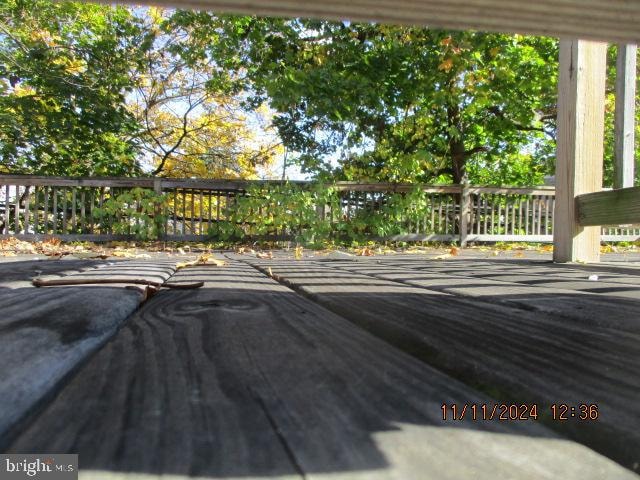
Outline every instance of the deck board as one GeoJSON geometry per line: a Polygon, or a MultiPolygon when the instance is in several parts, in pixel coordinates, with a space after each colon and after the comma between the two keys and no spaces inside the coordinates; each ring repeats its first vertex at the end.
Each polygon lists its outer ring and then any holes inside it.
{"type": "MultiPolygon", "coordinates": [[[[632,300],[570,291],[552,293],[549,289],[505,282],[482,285],[493,289],[492,293],[472,296],[473,288],[464,289],[466,278],[438,273],[437,288],[431,278],[419,286],[408,285],[409,281],[388,280],[379,277],[375,270],[385,269],[384,260],[348,262],[298,262],[291,260],[252,260],[248,262],[270,271],[280,279],[331,310],[408,353],[500,399],[518,402],[535,402],[547,407],[552,403],[597,403],[602,416],[595,422],[558,422],[545,418],[547,425],[610,456],[631,469],[640,468],[640,405],[637,400],[640,389],[640,303],[632,300]],[[517,297],[513,304],[496,300],[517,297]],[[543,311],[542,304],[547,304],[552,311],[543,311]]],[[[409,278],[417,272],[407,270],[403,273],[409,278]]],[[[421,274],[430,268],[422,266],[421,274]]]]}
{"type": "Polygon", "coordinates": [[[140,291],[110,286],[34,288],[30,279],[43,273],[54,278],[118,278],[129,275],[151,279],[168,278],[176,269],[163,262],[125,263],[79,261],[63,261],[13,262],[0,265],[0,386],[0,397],[2,401],[2,413],[0,417],[0,449],[20,430],[30,414],[46,401],[78,366],[115,334],[124,321],[137,309],[144,298],[140,291]]]}
{"type": "MultiPolygon", "coordinates": [[[[193,291],[163,291],[147,302],[103,349],[93,356],[11,445],[9,451],[53,451],[79,453],[81,470],[92,478],[109,478],[115,472],[188,475],[220,478],[392,479],[396,480],[480,478],[494,479],[595,478],[637,478],[634,474],[583,446],[559,436],[537,422],[442,422],[440,406],[443,402],[493,402],[491,398],[408,355],[246,265],[234,262],[225,268],[195,267],[178,272],[177,279],[206,281],[204,289],[193,291]]],[[[398,285],[398,292],[416,288],[398,285]]]]}
{"type": "MultiPolygon", "coordinates": [[[[529,282],[529,275],[503,275],[499,273],[503,266],[467,263],[457,267],[426,264],[422,262],[377,262],[332,262],[331,266],[344,270],[434,291],[466,297],[471,297],[493,304],[503,304],[531,311],[544,313],[555,316],[572,318],[579,321],[588,321],[594,324],[635,332],[639,330],[640,289],[632,285],[609,282],[609,287],[604,287],[602,282],[588,282],[588,288],[572,282],[554,281],[551,271],[534,277],[537,281],[529,282]]],[[[585,276],[584,272],[575,273],[585,276]]]]}

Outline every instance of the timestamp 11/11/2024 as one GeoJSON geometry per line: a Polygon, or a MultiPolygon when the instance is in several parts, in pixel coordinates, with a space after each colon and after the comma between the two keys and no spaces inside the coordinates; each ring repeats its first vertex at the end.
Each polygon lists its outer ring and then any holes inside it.
{"type": "MultiPolygon", "coordinates": [[[[443,403],[441,407],[443,421],[461,421],[465,419],[476,421],[511,421],[538,420],[540,414],[544,414],[542,409],[536,404],[478,404],[474,403],[450,404],[443,403]]],[[[577,420],[584,421],[594,421],[598,419],[599,413],[597,404],[582,403],[574,405],[563,403],[553,403],[545,411],[552,420],[559,421],[577,420]]]]}

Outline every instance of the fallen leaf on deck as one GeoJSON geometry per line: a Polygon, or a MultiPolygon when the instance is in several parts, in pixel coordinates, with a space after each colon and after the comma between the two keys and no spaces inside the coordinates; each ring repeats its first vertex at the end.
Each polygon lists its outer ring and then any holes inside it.
{"type": "Polygon", "coordinates": [[[435,260],[444,260],[449,258],[453,258],[451,257],[454,256],[449,253],[444,254],[440,255],[439,255],[433,258],[435,260]]]}
{"type": "Polygon", "coordinates": [[[373,250],[367,247],[363,247],[365,248],[357,249],[356,250],[356,255],[359,256],[375,256],[375,254],[373,250]]]}
{"type": "Polygon", "coordinates": [[[227,263],[223,260],[215,258],[212,254],[206,253],[201,255],[193,261],[189,262],[180,262],[176,264],[176,268],[179,269],[195,266],[210,265],[221,266],[225,266],[227,263]]]}
{"type": "Polygon", "coordinates": [[[135,253],[130,251],[119,249],[115,249],[111,254],[111,256],[121,258],[131,258],[135,257],[135,253]]]}
{"type": "Polygon", "coordinates": [[[452,247],[449,252],[452,256],[458,256],[460,253],[460,249],[456,247],[452,247]]]}
{"type": "Polygon", "coordinates": [[[257,254],[256,252],[256,257],[260,259],[272,259],[273,257],[273,256],[272,252],[258,252],[257,254]]]}

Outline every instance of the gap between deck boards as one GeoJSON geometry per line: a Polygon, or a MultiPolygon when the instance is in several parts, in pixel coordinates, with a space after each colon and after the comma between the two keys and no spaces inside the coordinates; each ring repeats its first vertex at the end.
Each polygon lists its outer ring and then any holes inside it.
{"type": "Polygon", "coordinates": [[[195,291],[163,291],[137,311],[111,340],[93,356],[11,445],[12,452],[48,449],[80,453],[80,467],[92,478],[118,473],[197,475],[219,478],[305,478],[409,480],[475,478],[497,479],[584,478],[638,478],[630,472],[584,447],[558,436],[536,422],[510,423],[465,421],[443,424],[440,403],[495,401],[433,368],[418,361],[244,264],[234,263],[228,267],[192,269],[179,273],[187,279],[207,278],[205,288],[195,291]],[[293,465],[276,433],[281,435],[299,466],[293,465]]]}
{"type": "MultiPolygon", "coordinates": [[[[492,296],[481,298],[401,282],[364,274],[356,270],[382,266],[365,262],[347,262],[326,264],[288,260],[251,260],[230,256],[244,262],[378,336],[391,344],[493,396],[512,401],[535,401],[544,403],[587,400],[591,396],[598,397],[598,385],[604,388],[599,397],[604,398],[603,415],[611,416],[594,425],[578,425],[543,419],[548,426],[616,459],[631,469],[640,469],[640,435],[632,426],[631,418],[640,418],[640,407],[635,400],[640,387],[633,373],[640,369],[640,352],[631,350],[634,340],[639,340],[640,327],[637,323],[639,303],[630,304],[617,315],[603,305],[585,324],[581,322],[589,311],[572,311],[568,301],[556,308],[543,308],[535,299],[536,292],[545,292],[543,288],[518,284],[519,289],[529,289],[535,312],[528,311],[521,305],[504,300],[505,315],[515,315],[518,321],[535,325],[542,320],[541,328],[557,328],[558,335],[539,333],[527,326],[523,332],[512,330],[513,337],[505,336],[508,322],[491,320],[486,334],[502,336],[506,346],[516,338],[526,339],[527,328],[533,336],[528,338],[532,345],[538,343],[546,348],[577,348],[577,337],[567,327],[595,330],[590,338],[584,337],[585,346],[603,340],[613,351],[596,350],[602,353],[601,362],[594,358],[581,369],[566,363],[568,356],[562,352],[550,350],[545,354],[564,362],[553,369],[566,374],[565,380],[537,368],[538,356],[545,353],[522,342],[523,354],[533,362],[527,369],[517,358],[510,359],[491,348],[503,362],[490,367],[471,356],[481,352],[465,342],[463,332],[445,334],[443,329],[452,328],[456,322],[432,325],[436,330],[410,326],[403,320],[396,324],[388,318],[419,315],[418,304],[436,311],[438,303],[453,302],[459,306],[475,306],[481,314],[500,296],[499,288],[492,296]],[[390,308],[363,288],[358,298],[358,286],[331,278],[339,272],[375,279],[388,285],[404,285],[406,290],[397,290],[395,295],[401,302],[390,308]],[[409,295],[413,291],[431,292],[438,298],[433,301],[416,300],[402,306],[402,293],[409,295]],[[295,273],[314,268],[323,269],[328,283],[319,282],[317,274],[309,284],[295,273]],[[619,378],[619,397],[609,391],[605,379],[609,374],[619,378]],[[570,387],[579,378],[593,386],[570,387]],[[510,377],[499,373],[500,368],[514,368],[510,377]],[[457,346],[458,355],[448,351],[458,341],[464,342],[457,346]],[[559,314],[565,318],[561,323],[555,321],[559,314]],[[611,312],[607,318],[598,318],[607,311],[611,312]],[[340,288],[352,294],[339,293],[340,288]],[[618,336],[617,347],[612,342],[618,336]]],[[[572,293],[581,300],[591,299],[593,306],[600,295],[572,293]]],[[[454,309],[448,314],[452,322],[456,315],[454,309]]],[[[578,358],[584,357],[585,351],[576,351],[578,358]]],[[[553,306],[553,298],[543,301],[553,306]]],[[[617,305],[626,300],[614,299],[617,305]]],[[[505,289],[512,284],[504,282],[505,289]]]]}

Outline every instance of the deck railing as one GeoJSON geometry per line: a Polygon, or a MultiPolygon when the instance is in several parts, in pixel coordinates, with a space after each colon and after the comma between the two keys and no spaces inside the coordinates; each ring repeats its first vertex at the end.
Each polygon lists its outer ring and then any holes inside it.
{"type": "MultiPolygon", "coordinates": [[[[103,208],[109,200],[133,189],[143,189],[164,195],[163,212],[156,212],[161,222],[159,236],[167,240],[192,240],[215,239],[218,225],[232,220],[245,226],[246,235],[251,236],[253,220],[233,216],[236,201],[257,185],[264,186],[282,184],[276,181],[208,180],[151,178],[77,178],[10,175],[0,175],[0,235],[31,239],[55,236],[64,240],[101,241],[132,238],[139,218],[130,214],[141,207],[139,198],[128,209],[105,215],[103,208]],[[129,227],[123,231],[114,227],[124,225],[129,227]]],[[[553,223],[555,192],[553,187],[514,188],[508,187],[481,187],[461,185],[421,186],[398,184],[338,182],[330,186],[339,197],[339,207],[316,204],[317,215],[331,223],[346,222],[379,213],[393,196],[420,193],[420,206],[408,204],[407,213],[394,220],[400,233],[382,237],[396,241],[441,241],[480,242],[512,241],[551,242],[553,238],[553,223]]],[[[640,239],[640,229],[636,226],[612,226],[603,228],[603,241],[634,241],[640,239]]],[[[292,238],[294,232],[274,229],[267,236],[274,239],[292,238]]],[[[269,209],[267,204],[259,207],[260,213],[269,209]]],[[[304,187],[310,185],[304,182],[292,182],[304,187]]]]}

